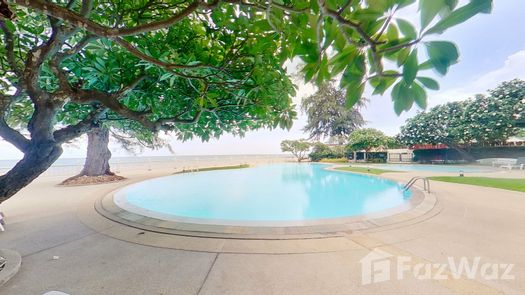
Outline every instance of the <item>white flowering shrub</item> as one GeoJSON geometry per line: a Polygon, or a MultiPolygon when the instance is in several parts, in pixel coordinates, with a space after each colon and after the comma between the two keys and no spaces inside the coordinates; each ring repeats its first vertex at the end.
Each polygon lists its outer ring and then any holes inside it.
{"type": "Polygon", "coordinates": [[[489,96],[477,95],[473,98],[458,102],[452,102],[437,106],[412,118],[407,120],[400,133],[399,138],[402,142],[409,145],[418,144],[440,144],[469,146],[473,145],[488,144],[503,142],[511,136],[516,135],[519,131],[518,125],[525,123],[525,81],[519,80],[514,80],[503,83],[495,89],[489,91],[489,96]]]}

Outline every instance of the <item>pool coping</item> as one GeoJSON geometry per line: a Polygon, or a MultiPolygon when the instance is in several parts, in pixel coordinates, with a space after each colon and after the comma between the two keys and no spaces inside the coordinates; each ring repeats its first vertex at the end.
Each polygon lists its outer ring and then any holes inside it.
{"type": "MultiPolygon", "coordinates": [[[[213,224],[213,220],[206,223],[197,223],[194,219],[181,217],[174,220],[167,220],[129,211],[118,206],[114,200],[114,194],[122,188],[117,189],[96,200],[94,207],[99,214],[112,221],[139,229],[157,233],[185,236],[230,239],[282,240],[287,239],[303,239],[337,237],[343,236],[354,232],[374,230],[378,228],[416,220],[432,211],[437,206],[437,200],[434,195],[414,187],[411,188],[412,196],[406,204],[393,208],[370,214],[348,217],[292,222],[267,222],[259,223],[255,222],[248,225],[234,224],[213,224]]],[[[356,173],[347,171],[335,170],[337,164],[324,169],[340,173],[356,173]]],[[[395,180],[375,175],[365,174],[371,177],[375,177],[395,182],[395,180]]]]}
{"type": "Polygon", "coordinates": [[[19,272],[21,265],[21,256],[18,252],[8,249],[0,249],[0,256],[6,258],[6,264],[0,272],[0,287],[5,284],[13,277],[19,272]]]}

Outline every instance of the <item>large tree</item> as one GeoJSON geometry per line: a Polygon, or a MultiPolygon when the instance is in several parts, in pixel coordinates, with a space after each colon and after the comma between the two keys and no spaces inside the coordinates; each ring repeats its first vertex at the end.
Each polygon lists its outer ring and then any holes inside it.
{"type": "Polygon", "coordinates": [[[348,138],[348,143],[347,145],[348,149],[355,151],[363,150],[368,151],[375,148],[389,148],[393,147],[397,144],[393,138],[386,135],[379,130],[372,128],[364,128],[352,132],[348,138]]]}
{"type": "MultiPolygon", "coordinates": [[[[135,121],[118,116],[101,118],[98,125],[87,132],[87,150],[85,162],[83,168],[79,174],[69,178],[62,183],[75,182],[77,177],[86,176],[114,176],[109,164],[111,153],[109,147],[110,137],[124,149],[130,153],[134,154],[144,148],[156,149],[164,147],[170,147],[167,141],[160,138],[157,133],[151,131],[135,121]]],[[[6,117],[7,124],[21,131],[25,130],[30,119],[33,111],[30,101],[24,100],[13,105],[6,117]]],[[[81,110],[81,105],[73,103],[68,103],[57,113],[56,118],[59,124],[73,124],[84,116],[81,110]]],[[[113,177],[108,180],[117,179],[120,177],[113,177]]]]}
{"type": "Polygon", "coordinates": [[[307,141],[308,140],[301,139],[299,140],[285,140],[281,142],[281,150],[284,152],[288,152],[292,153],[293,156],[297,158],[298,162],[300,162],[307,159],[308,157],[308,152],[309,152],[312,145],[313,144],[307,141]]]}
{"type": "MultiPolygon", "coordinates": [[[[295,113],[290,105],[294,89],[272,48],[277,49],[279,39],[265,38],[266,34],[253,24],[237,22],[220,27],[211,27],[208,23],[186,18],[166,29],[142,33],[141,38],[110,38],[94,35],[68,23],[14,6],[18,22],[1,21],[4,37],[3,74],[6,94],[2,94],[4,112],[2,118],[15,114],[12,109],[18,107],[29,111],[26,128],[29,138],[16,130],[4,120],[0,121],[1,136],[25,153],[25,157],[0,179],[0,200],[4,201],[43,172],[61,155],[61,144],[109,121],[126,119],[138,122],[153,133],[163,130],[174,132],[181,141],[197,136],[205,140],[229,132],[236,134],[262,127],[290,127],[295,113]]],[[[141,18],[140,12],[119,7],[111,9],[101,6],[91,7],[92,2],[87,0],[80,3],[73,1],[68,7],[54,6],[67,12],[77,11],[76,15],[96,15],[99,22],[114,21],[117,26],[125,23],[133,27],[153,17],[147,14],[141,18]]],[[[225,11],[217,17],[224,17],[229,13],[225,11]]],[[[165,11],[162,4],[157,10],[165,11]]],[[[220,23],[218,18],[213,24],[220,23]]]]}
{"type": "Polygon", "coordinates": [[[408,120],[401,129],[400,140],[409,145],[420,144],[444,144],[457,151],[467,160],[474,160],[468,153],[468,149],[473,146],[489,145],[504,142],[511,136],[517,134],[519,130],[516,126],[520,119],[524,116],[525,104],[525,81],[514,80],[503,83],[495,89],[489,91],[489,95],[477,95],[473,98],[463,101],[448,103],[434,107],[427,112],[423,112],[408,120]]]}
{"type": "Polygon", "coordinates": [[[172,150],[167,140],[161,139],[157,134],[152,132],[136,122],[129,120],[118,120],[116,121],[105,121],[101,125],[90,130],[87,134],[87,151],[84,165],[80,173],[65,180],[63,184],[75,183],[95,182],[120,180],[124,178],[115,174],[111,169],[109,161],[113,155],[109,149],[110,137],[122,148],[129,153],[134,155],[146,148],[153,149],[157,149],[165,147],[172,150]],[[96,177],[90,180],[83,179],[86,177],[96,177]],[[105,178],[100,178],[100,176],[108,176],[105,178]]]}
{"type": "MultiPolygon", "coordinates": [[[[503,82],[496,88],[489,91],[490,96],[505,104],[506,112],[512,114],[511,122],[515,127],[525,128],[525,80],[515,79],[514,80],[503,82]]],[[[524,130],[520,130],[521,133],[524,130]]]]}
{"type": "Polygon", "coordinates": [[[8,8],[4,0],[0,0],[2,4],[0,27],[3,37],[0,51],[1,89],[0,136],[23,152],[25,157],[0,179],[0,202],[6,200],[48,168],[62,153],[62,144],[100,125],[101,121],[116,116],[136,121],[152,131],[166,130],[175,132],[180,139],[198,136],[204,139],[226,132],[240,133],[260,127],[289,127],[295,114],[290,107],[293,88],[282,66],[283,62],[298,55],[304,62],[303,72],[307,81],[324,82],[342,73],[340,86],[345,89],[349,106],[359,99],[367,82],[379,94],[391,88],[396,113],[409,109],[414,101],[423,106],[426,101],[425,87],[435,90],[437,83],[418,74],[425,69],[434,69],[443,74],[458,60],[457,48],[453,43],[442,41],[424,42],[429,60],[419,61],[417,52],[424,37],[433,34],[439,34],[479,13],[490,12],[492,0],[473,0],[459,8],[456,1],[420,1],[421,21],[420,33],[408,21],[394,17],[395,13],[416,0],[306,1],[193,0],[173,2],[153,0],[133,1],[55,0],[12,0],[8,8]],[[26,132],[19,132],[6,123],[5,118],[13,104],[28,101],[32,109],[26,132]],[[57,123],[57,113],[70,103],[78,106],[76,122],[68,124],[57,123]],[[95,79],[87,78],[92,68],[81,64],[94,61],[102,74],[95,79]],[[117,81],[100,83],[117,71],[117,81]],[[389,69],[384,64],[384,58],[396,61],[389,69]],[[120,54],[121,58],[114,57],[113,52],[120,54]]]}
{"type": "Polygon", "coordinates": [[[356,158],[356,152],[361,151],[365,151],[365,161],[366,159],[366,153],[374,149],[386,149],[396,147],[397,143],[395,139],[386,135],[379,130],[371,128],[364,128],[352,132],[348,138],[348,142],[346,146],[347,151],[353,153],[353,158],[355,162],[356,158]]]}
{"type": "Polygon", "coordinates": [[[352,132],[362,126],[365,122],[359,110],[364,104],[364,99],[359,100],[354,106],[348,107],[346,104],[346,94],[344,89],[338,89],[332,81],[326,82],[319,86],[317,91],[313,94],[303,99],[301,103],[301,110],[307,114],[307,123],[303,130],[309,133],[311,137],[318,140],[323,137],[334,138],[341,138],[346,137],[352,132]]]}

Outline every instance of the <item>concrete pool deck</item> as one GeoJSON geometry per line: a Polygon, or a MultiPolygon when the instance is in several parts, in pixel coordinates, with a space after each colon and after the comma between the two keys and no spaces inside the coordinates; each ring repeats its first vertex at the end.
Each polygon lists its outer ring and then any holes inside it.
{"type": "MultiPolygon", "coordinates": [[[[127,172],[122,174],[130,179],[119,183],[77,187],[56,187],[57,183],[65,177],[42,177],[1,206],[8,223],[6,232],[0,233],[0,247],[16,250],[23,256],[20,272],[0,289],[0,295],[42,294],[47,291],[58,290],[75,295],[90,294],[521,294],[525,292],[525,193],[431,181],[431,188],[442,209],[437,214],[409,224],[400,223],[363,232],[357,231],[338,237],[312,239],[272,240],[230,240],[172,236],[168,236],[122,225],[94,215],[93,200],[129,183],[173,172],[155,168],[152,172],[127,172]],[[362,285],[360,260],[375,249],[379,249],[391,255],[411,257],[411,263],[446,263],[449,256],[459,259],[481,257],[482,262],[516,264],[512,271],[515,280],[454,279],[442,280],[420,280],[408,275],[402,280],[393,279],[385,282],[362,285]]],[[[483,176],[525,178],[525,171],[483,173],[483,176]]],[[[404,182],[411,178],[415,173],[388,173],[385,177],[404,182]]]]}

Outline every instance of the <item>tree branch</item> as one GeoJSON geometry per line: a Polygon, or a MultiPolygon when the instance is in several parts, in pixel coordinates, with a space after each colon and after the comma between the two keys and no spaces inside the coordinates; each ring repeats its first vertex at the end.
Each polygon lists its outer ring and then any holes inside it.
{"type": "Polygon", "coordinates": [[[98,37],[94,35],[88,34],[78,41],[77,44],[69,49],[59,53],[56,56],[56,58],[59,63],[63,61],[66,58],[75,54],[79,52],[86,46],[91,42],[97,39],[98,39],[98,37]]]}
{"type": "Polygon", "coordinates": [[[338,9],[337,13],[340,14],[341,14],[351,5],[352,1],[353,0],[348,0],[338,9]]]}
{"type": "Polygon", "coordinates": [[[3,117],[0,117],[0,137],[12,144],[18,149],[22,152],[26,152],[29,148],[30,142],[26,137],[16,130],[10,127],[7,123],[3,117]]]}
{"type": "Polygon", "coordinates": [[[143,60],[156,65],[170,71],[176,69],[186,69],[205,68],[209,68],[218,70],[222,70],[221,68],[210,65],[198,64],[190,65],[186,65],[173,63],[169,63],[161,61],[145,54],[140,51],[136,48],[130,43],[119,37],[112,39],[118,44],[128,50],[128,52],[142,60],[143,60]]]}
{"type": "MultiPolygon", "coordinates": [[[[67,28],[57,23],[56,18],[50,17],[50,21],[52,28],[51,35],[47,41],[29,51],[25,63],[25,68],[22,74],[22,78],[27,89],[29,95],[33,102],[36,102],[37,97],[41,96],[42,91],[39,85],[39,80],[40,68],[46,59],[53,55],[53,58],[64,44],[65,44],[66,40],[78,31],[78,29],[73,29],[67,28]]],[[[63,9],[65,8],[59,7],[63,9]]]]}
{"type": "Polygon", "coordinates": [[[92,33],[101,37],[109,38],[119,36],[129,36],[157,30],[169,27],[183,19],[200,7],[209,8],[211,4],[207,4],[196,0],[192,2],[173,16],[160,21],[153,22],[128,28],[112,28],[103,26],[92,21],[84,17],[83,15],[67,9],[58,5],[42,0],[33,0],[29,1],[25,0],[13,0],[17,5],[41,11],[45,14],[68,22],[78,27],[83,28],[92,33]]]}
{"type": "Polygon", "coordinates": [[[298,13],[305,12],[309,9],[309,7],[301,8],[297,8],[290,6],[283,5],[275,2],[274,1],[270,1],[270,2],[272,5],[272,6],[280,9],[286,11],[298,13]]]}
{"type": "Polygon", "coordinates": [[[18,131],[8,125],[4,118],[5,112],[9,106],[11,102],[11,97],[6,96],[0,94],[0,102],[1,106],[0,113],[0,137],[12,144],[18,149],[23,152],[28,151],[30,144],[30,140],[28,139],[18,131]]]}
{"type": "Polygon", "coordinates": [[[108,109],[101,107],[95,107],[94,111],[91,111],[87,117],[78,123],[74,125],[70,125],[61,129],[54,131],[53,135],[57,143],[63,143],[74,139],[80,136],[85,133],[89,132],[94,127],[98,126],[98,121],[101,115],[103,115],[108,109]]]}
{"type": "Polygon", "coordinates": [[[325,0],[317,0],[320,8],[324,14],[329,16],[337,21],[342,25],[352,29],[352,30],[356,31],[359,35],[367,44],[371,46],[375,46],[376,42],[363,30],[359,24],[353,21],[345,19],[341,14],[336,11],[329,8],[325,5],[325,0]]]}
{"type": "Polygon", "coordinates": [[[405,43],[396,45],[391,47],[386,48],[378,51],[378,53],[382,53],[394,51],[404,48],[412,46],[420,42],[421,40],[419,37],[418,39],[405,43]]]}

